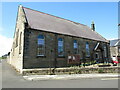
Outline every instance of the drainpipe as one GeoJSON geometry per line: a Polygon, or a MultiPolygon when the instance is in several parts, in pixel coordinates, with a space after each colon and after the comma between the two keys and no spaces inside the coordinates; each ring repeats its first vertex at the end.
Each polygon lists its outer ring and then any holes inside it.
{"type": "Polygon", "coordinates": [[[54,52],[55,50],[54,62],[54,69],[52,71],[53,74],[55,74],[55,70],[57,66],[56,67],[57,61],[57,34],[55,34],[55,45],[54,52]]]}

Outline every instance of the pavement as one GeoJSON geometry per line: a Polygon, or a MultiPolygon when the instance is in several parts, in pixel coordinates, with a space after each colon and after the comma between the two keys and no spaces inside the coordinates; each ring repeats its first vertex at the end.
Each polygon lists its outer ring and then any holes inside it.
{"type": "Polygon", "coordinates": [[[0,61],[0,90],[2,87],[2,67],[1,58],[0,61]]]}
{"type": "Polygon", "coordinates": [[[75,79],[73,80],[78,79],[84,79],[97,78],[118,78],[118,74],[114,74],[110,73],[112,74],[79,74],[65,75],[35,75],[23,76],[25,80],[33,80],[31,81],[36,80],[68,80],[75,79]]]}
{"type": "Polygon", "coordinates": [[[0,73],[2,73],[2,88],[118,88],[118,79],[117,74],[108,74],[110,75],[104,74],[98,74],[100,75],[94,74],[95,75],[91,74],[81,74],[77,75],[79,74],[65,75],[35,75],[23,76],[17,73],[14,69],[14,68],[10,67],[12,66],[10,65],[4,60],[2,60],[2,64],[0,64],[1,67],[2,65],[2,72],[0,68],[0,73]],[[96,77],[98,78],[95,78],[96,77]]]}

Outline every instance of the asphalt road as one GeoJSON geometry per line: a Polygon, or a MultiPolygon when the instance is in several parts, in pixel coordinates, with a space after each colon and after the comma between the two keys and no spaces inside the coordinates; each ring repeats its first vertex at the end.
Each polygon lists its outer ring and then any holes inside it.
{"type": "Polygon", "coordinates": [[[0,59],[0,90],[2,87],[2,64],[0,59]]]}
{"type": "Polygon", "coordinates": [[[31,81],[23,80],[25,79],[21,76],[23,75],[20,75],[17,73],[16,72],[10,65],[5,62],[7,61],[2,61],[2,88],[118,88],[118,79],[116,78],[102,78],[86,79],[70,80],[45,80],[35,81],[31,81]]]}

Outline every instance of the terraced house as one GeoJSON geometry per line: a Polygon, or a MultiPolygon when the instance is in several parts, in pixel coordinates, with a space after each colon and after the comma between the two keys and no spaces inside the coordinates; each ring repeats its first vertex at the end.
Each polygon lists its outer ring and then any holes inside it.
{"type": "Polygon", "coordinates": [[[14,66],[17,70],[21,72],[21,74],[24,69],[42,68],[57,67],[66,67],[74,64],[75,65],[79,65],[80,63],[85,61],[88,62],[95,60],[99,62],[103,62],[110,59],[109,58],[110,56],[109,41],[104,38],[95,31],[95,25],[92,21],[91,28],[85,25],[75,22],[62,18],[48,14],[34,10],[24,7],[20,5],[18,9],[18,15],[17,17],[16,26],[12,48],[10,54],[10,58],[8,61],[10,64],[14,66]]]}

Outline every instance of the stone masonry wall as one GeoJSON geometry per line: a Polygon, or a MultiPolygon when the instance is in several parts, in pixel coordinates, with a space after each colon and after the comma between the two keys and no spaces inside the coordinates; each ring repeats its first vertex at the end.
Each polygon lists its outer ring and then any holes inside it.
{"type": "Polygon", "coordinates": [[[18,14],[17,18],[15,31],[14,35],[12,48],[10,54],[10,60],[9,58],[8,63],[12,65],[12,66],[16,68],[16,70],[17,70],[21,73],[22,73],[23,63],[23,49],[24,45],[23,47],[24,43],[23,45],[24,41],[24,32],[26,20],[25,17],[22,7],[23,6],[19,6],[18,10],[18,14]]]}
{"type": "MultiPolygon", "coordinates": [[[[78,54],[79,54],[82,61],[83,61],[82,51],[86,52],[85,46],[86,42],[88,42],[90,47],[90,54],[93,53],[94,53],[93,50],[98,41],[91,40],[83,38],[79,38],[65,35],[56,34],[48,32],[44,32],[39,30],[26,29],[25,32],[25,36],[24,40],[25,40],[24,44],[25,44],[24,50],[24,54],[23,67],[24,69],[41,68],[45,68],[54,67],[55,55],[55,51],[56,53],[57,62],[56,66],[59,67],[65,67],[69,66],[67,62],[68,54],[69,51],[72,55],[73,53],[73,40],[77,40],[78,42],[78,54]],[[41,56],[37,56],[37,39],[38,35],[40,35],[41,34],[45,36],[45,56],[39,57],[41,56]],[[60,37],[62,37],[64,41],[64,56],[62,57],[58,57],[57,52],[57,43],[55,43],[56,41],[54,40],[60,37]],[[55,49],[56,47],[56,51],[55,49]]],[[[101,46],[106,45],[106,43],[102,42],[100,42],[101,46]]],[[[88,60],[86,61],[91,61],[91,57],[90,57],[86,59],[88,60]]],[[[95,56],[94,54],[93,57],[95,56]]],[[[109,50],[109,47],[108,48],[109,50]]],[[[109,55],[108,56],[109,58],[109,55]]]]}

